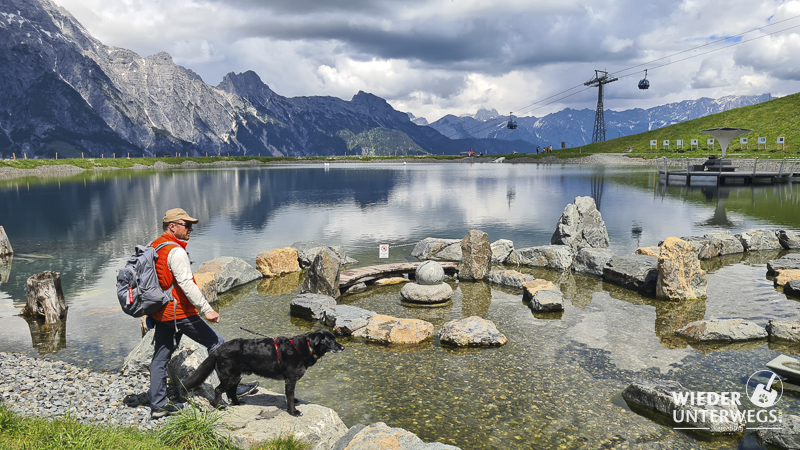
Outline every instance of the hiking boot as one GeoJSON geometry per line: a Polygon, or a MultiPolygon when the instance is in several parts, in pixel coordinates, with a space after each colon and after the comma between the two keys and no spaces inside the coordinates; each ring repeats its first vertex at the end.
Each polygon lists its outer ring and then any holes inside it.
{"type": "Polygon", "coordinates": [[[255,381],[247,385],[237,387],[236,394],[237,398],[252,394],[252,393],[256,392],[259,385],[259,381],[255,381]]]}
{"type": "Polygon", "coordinates": [[[151,419],[159,419],[163,417],[173,415],[181,411],[186,406],[182,403],[168,403],[160,407],[151,409],[151,419]]]}

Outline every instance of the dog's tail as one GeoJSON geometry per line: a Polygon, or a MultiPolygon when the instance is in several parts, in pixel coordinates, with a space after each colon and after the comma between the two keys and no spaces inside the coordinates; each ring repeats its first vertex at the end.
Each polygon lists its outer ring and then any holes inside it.
{"type": "Polygon", "coordinates": [[[212,372],[215,369],[217,357],[217,352],[212,352],[198,367],[191,375],[182,380],[182,383],[185,389],[189,391],[201,385],[212,372]]]}

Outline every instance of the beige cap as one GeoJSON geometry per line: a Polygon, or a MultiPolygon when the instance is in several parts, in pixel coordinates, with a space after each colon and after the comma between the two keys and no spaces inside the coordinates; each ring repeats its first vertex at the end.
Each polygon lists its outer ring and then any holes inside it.
{"type": "Polygon", "coordinates": [[[181,220],[193,224],[198,223],[198,219],[192,217],[188,215],[185,210],[179,208],[175,208],[167,211],[163,219],[162,223],[168,223],[175,222],[181,220]]]}

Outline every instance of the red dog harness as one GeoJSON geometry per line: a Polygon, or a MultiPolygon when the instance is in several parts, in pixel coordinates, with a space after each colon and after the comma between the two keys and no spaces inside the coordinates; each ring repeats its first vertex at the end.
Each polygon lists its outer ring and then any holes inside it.
{"type": "MultiPolygon", "coordinates": [[[[279,364],[282,364],[282,359],[278,347],[277,341],[273,338],[273,343],[275,348],[277,357],[279,364]]],[[[310,344],[310,342],[306,342],[308,347],[311,355],[314,359],[318,359],[317,355],[310,344]]],[[[299,349],[295,344],[291,338],[289,341],[293,347],[298,353],[302,357],[302,353],[299,349]]]]}

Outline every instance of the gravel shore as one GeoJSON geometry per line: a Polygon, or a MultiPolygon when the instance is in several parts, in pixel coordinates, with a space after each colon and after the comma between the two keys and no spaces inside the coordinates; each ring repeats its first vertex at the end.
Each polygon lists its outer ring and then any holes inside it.
{"type": "Polygon", "coordinates": [[[33,358],[18,354],[0,352],[0,401],[13,411],[25,416],[50,419],[69,417],[82,423],[100,425],[120,425],[134,427],[145,430],[156,428],[161,421],[151,420],[149,407],[145,404],[148,398],[149,380],[145,377],[128,377],[115,373],[100,373],[59,361],[33,358]]]}

